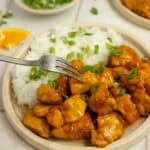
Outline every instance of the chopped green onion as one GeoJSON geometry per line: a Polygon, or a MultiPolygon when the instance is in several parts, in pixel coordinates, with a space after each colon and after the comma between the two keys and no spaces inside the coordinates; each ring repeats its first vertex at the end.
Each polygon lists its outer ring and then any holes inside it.
{"type": "Polygon", "coordinates": [[[84,72],[88,71],[92,71],[91,72],[99,74],[99,73],[103,72],[104,68],[104,67],[103,63],[99,63],[98,66],[84,65],[82,68],[84,72]]]}
{"type": "Polygon", "coordinates": [[[99,52],[99,45],[95,45],[94,48],[94,54],[98,54],[99,52]]]}
{"type": "Polygon", "coordinates": [[[70,40],[69,42],[68,40],[68,45],[71,46],[75,45],[75,41],[70,40]]]}
{"type": "Polygon", "coordinates": [[[77,33],[78,32],[69,32],[68,35],[71,39],[72,38],[76,37],[77,33]]]}
{"type": "Polygon", "coordinates": [[[90,98],[89,97],[87,94],[81,94],[81,98],[86,101],[90,98]]]}
{"type": "Polygon", "coordinates": [[[55,54],[55,48],[53,47],[52,46],[49,50],[50,55],[51,54],[55,54]]]}
{"type": "Polygon", "coordinates": [[[66,59],[69,60],[70,60],[74,57],[75,53],[73,52],[71,52],[67,54],[66,59]]]}
{"type": "Polygon", "coordinates": [[[90,89],[91,93],[95,93],[98,89],[98,86],[96,84],[94,87],[93,85],[90,89]]]}
{"type": "Polygon", "coordinates": [[[56,85],[55,81],[53,81],[49,79],[48,81],[48,85],[53,88],[57,87],[56,86],[56,85]]]}
{"type": "Polygon", "coordinates": [[[124,75],[125,74],[121,71],[117,71],[117,75],[120,77],[124,75]]]}
{"type": "Polygon", "coordinates": [[[118,82],[114,82],[112,86],[114,88],[120,87],[119,86],[120,84],[118,82]]]}
{"type": "Polygon", "coordinates": [[[126,89],[121,89],[119,93],[120,96],[122,96],[126,94],[126,89]]]}
{"type": "Polygon", "coordinates": [[[55,43],[56,43],[56,38],[52,38],[51,37],[50,42],[55,43]]]}
{"type": "Polygon", "coordinates": [[[82,47],[81,49],[83,53],[88,54],[90,50],[90,48],[88,44],[86,47],[82,47]]]}
{"type": "Polygon", "coordinates": [[[83,55],[82,53],[77,53],[77,58],[82,60],[84,56],[83,55]]]}
{"type": "Polygon", "coordinates": [[[110,37],[108,37],[107,40],[112,43],[112,38],[110,37]]]}
{"type": "Polygon", "coordinates": [[[128,75],[128,78],[129,80],[135,78],[137,74],[137,68],[132,68],[134,69],[131,69],[128,75]]]}
{"type": "Polygon", "coordinates": [[[119,56],[124,52],[122,50],[118,49],[119,48],[108,43],[105,44],[107,45],[105,45],[108,50],[109,50],[110,54],[110,55],[115,56],[119,56]]]}
{"type": "Polygon", "coordinates": [[[90,36],[94,34],[86,32],[87,33],[83,33],[85,34],[83,35],[90,36]]]}
{"type": "Polygon", "coordinates": [[[92,14],[97,15],[98,13],[98,11],[96,7],[92,7],[90,11],[92,14]]]}
{"type": "Polygon", "coordinates": [[[0,26],[8,23],[6,22],[8,21],[2,20],[0,20],[0,26]]]}
{"type": "Polygon", "coordinates": [[[62,35],[61,39],[65,45],[68,44],[68,40],[67,37],[63,36],[62,35]]]}
{"type": "Polygon", "coordinates": [[[14,15],[10,12],[7,12],[1,17],[4,18],[10,18],[14,15]]]}
{"type": "Polygon", "coordinates": [[[34,81],[41,79],[42,76],[47,76],[48,72],[40,69],[41,68],[33,67],[32,67],[30,71],[29,78],[32,80],[36,80],[34,81]]]}

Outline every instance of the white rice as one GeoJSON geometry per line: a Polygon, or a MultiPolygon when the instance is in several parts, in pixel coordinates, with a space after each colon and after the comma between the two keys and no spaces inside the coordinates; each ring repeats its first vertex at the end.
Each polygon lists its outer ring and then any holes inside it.
{"type": "MultiPolygon", "coordinates": [[[[84,27],[86,33],[92,33],[92,35],[88,36],[86,36],[82,34],[80,34],[73,38],[68,37],[68,33],[74,31],[78,31],[79,29],[80,28],[63,27],[65,28],[60,27],[62,28],[57,28],[53,29],[53,33],[49,32],[39,36],[33,41],[30,47],[31,49],[32,50],[27,53],[26,59],[31,60],[37,59],[41,57],[42,55],[49,54],[49,49],[50,47],[54,47],[56,51],[55,50],[55,55],[66,59],[66,55],[72,51],[76,52],[81,52],[81,47],[84,47],[88,45],[90,48],[90,52],[86,55],[84,55],[83,61],[85,64],[89,64],[92,65],[97,63],[100,61],[104,61],[102,62],[106,63],[109,55],[109,53],[105,46],[105,44],[110,41],[108,41],[108,37],[112,39],[112,43],[117,46],[123,43],[123,39],[122,38],[118,33],[111,29],[108,29],[108,31],[103,31],[97,27],[85,28],[84,27]],[[69,40],[73,40],[75,43],[75,45],[71,46],[66,45],[63,43],[61,38],[62,36],[66,36],[69,40]],[[96,55],[93,54],[94,48],[95,45],[99,45],[99,53],[96,55]],[[49,38],[54,38],[56,39],[56,43],[54,43],[50,42],[49,38]]],[[[19,104],[27,104],[31,107],[36,101],[36,90],[38,86],[42,83],[47,83],[49,79],[53,78],[57,78],[57,75],[53,73],[48,73],[48,75],[43,77],[37,81],[31,80],[29,76],[31,67],[16,66],[15,70],[13,70],[13,81],[12,79],[14,91],[16,95],[19,104]]]]}

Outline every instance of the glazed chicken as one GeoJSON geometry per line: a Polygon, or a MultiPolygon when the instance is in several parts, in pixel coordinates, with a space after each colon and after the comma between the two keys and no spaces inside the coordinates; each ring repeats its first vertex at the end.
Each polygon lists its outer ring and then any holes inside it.
{"type": "Polygon", "coordinates": [[[148,0],[139,0],[137,1],[133,0],[123,0],[123,4],[128,8],[137,14],[146,18],[150,19],[150,1],[148,0]]]}
{"type": "Polygon", "coordinates": [[[147,117],[150,113],[150,60],[141,59],[133,49],[125,45],[122,45],[116,49],[123,51],[115,56],[114,52],[112,56],[110,53],[108,64],[105,66],[100,66],[96,64],[92,66],[86,66],[81,60],[77,59],[70,61],[74,66],[78,68],[81,73],[81,78],[82,82],[77,81],[61,74],[54,82],[56,86],[51,86],[51,84],[42,84],[38,87],[36,92],[37,102],[30,111],[26,113],[23,120],[24,125],[40,136],[46,138],[52,137],[60,139],[71,140],[75,140],[84,139],[90,141],[92,145],[95,145],[99,147],[104,147],[118,139],[124,134],[125,128],[134,123],[141,117],[147,117]]]}
{"type": "Polygon", "coordinates": [[[98,146],[103,147],[107,145],[115,140],[119,138],[123,135],[124,131],[124,129],[123,125],[120,120],[118,115],[114,113],[110,114],[108,114],[103,116],[99,116],[97,119],[97,130],[92,130],[91,141],[91,143],[98,146]]]}

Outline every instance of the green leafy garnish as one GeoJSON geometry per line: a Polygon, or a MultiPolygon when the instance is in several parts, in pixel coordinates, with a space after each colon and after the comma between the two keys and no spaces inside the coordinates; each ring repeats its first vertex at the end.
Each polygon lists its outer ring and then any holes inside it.
{"type": "Polygon", "coordinates": [[[81,98],[86,101],[90,98],[89,97],[87,94],[81,94],[81,98]]]}
{"type": "Polygon", "coordinates": [[[6,12],[3,16],[2,14],[2,18],[10,18],[14,15],[10,12],[6,12]]]}
{"type": "Polygon", "coordinates": [[[30,71],[29,78],[32,80],[36,80],[34,81],[41,79],[42,76],[47,76],[48,72],[36,67],[32,67],[30,71]]]}
{"type": "Polygon", "coordinates": [[[72,38],[76,37],[77,33],[78,32],[73,31],[75,32],[69,32],[68,35],[71,39],[72,38]]]}
{"type": "Polygon", "coordinates": [[[95,93],[98,89],[98,86],[96,84],[94,87],[93,85],[90,89],[91,93],[95,93]]]}
{"type": "Polygon", "coordinates": [[[94,48],[94,54],[98,54],[99,52],[99,45],[95,45],[94,48]]]}
{"type": "Polygon", "coordinates": [[[132,68],[134,69],[131,69],[128,75],[128,78],[129,80],[135,78],[137,74],[137,68],[132,68]]]}
{"type": "Polygon", "coordinates": [[[104,68],[104,67],[103,63],[100,63],[96,66],[88,65],[84,65],[82,68],[84,72],[88,71],[92,71],[91,72],[99,74],[99,73],[103,72],[104,68]]]}
{"type": "Polygon", "coordinates": [[[81,60],[82,60],[84,56],[83,55],[82,53],[77,53],[77,58],[81,60]]]}
{"type": "Polygon", "coordinates": [[[120,84],[118,82],[114,82],[112,86],[114,88],[120,87],[119,86],[120,84]]]}
{"type": "Polygon", "coordinates": [[[122,55],[123,51],[119,49],[118,48],[118,47],[111,45],[113,44],[106,43],[105,47],[109,50],[110,54],[110,55],[114,56],[118,56],[122,55]]]}
{"type": "Polygon", "coordinates": [[[117,71],[117,75],[120,77],[124,75],[125,74],[121,71],[117,71]]]}
{"type": "Polygon", "coordinates": [[[110,37],[108,37],[107,40],[112,43],[112,38],[110,37]]]}
{"type": "Polygon", "coordinates": [[[56,38],[52,38],[51,37],[50,42],[55,43],[56,43],[56,38]]]}
{"type": "Polygon", "coordinates": [[[48,85],[53,88],[57,87],[56,86],[56,85],[55,81],[49,79],[48,81],[48,85]]]}
{"type": "Polygon", "coordinates": [[[28,6],[34,9],[51,9],[56,7],[59,6],[72,2],[74,0],[23,0],[24,3],[28,6]]]}
{"type": "Polygon", "coordinates": [[[94,34],[86,32],[87,33],[83,33],[85,34],[83,35],[90,36],[94,34]]]}
{"type": "Polygon", "coordinates": [[[122,96],[126,94],[126,89],[121,89],[119,93],[120,96],[122,96]]]}
{"type": "Polygon", "coordinates": [[[71,40],[69,42],[68,40],[68,45],[71,46],[75,45],[75,41],[71,40]]]}
{"type": "Polygon", "coordinates": [[[75,52],[71,52],[67,54],[66,58],[67,60],[71,60],[75,55],[75,52]]]}
{"type": "Polygon", "coordinates": [[[90,50],[90,48],[88,44],[87,46],[83,47],[81,47],[82,52],[86,54],[88,54],[90,50]]]}
{"type": "Polygon", "coordinates": [[[66,36],[62,36],[61,39],[65,45],[68,44],[68,40],[66,36]]]}
{"type": "Polygon", "coordinates": [[[8,22],[4,20],[0,20],[0,25],[8,24],[6,23],[8,22]]]}
{"type": "Polygon", "coordinates": [[[92,7],[90,11],[92,14],[97,15],[98,13],[98,11],[96,7],[92,7]]]}
{"type": "Polygon", "coordinates": [[[49,52],[51,54],[55,54],[55,48],[54,47],[50,47],[49,52]]]}

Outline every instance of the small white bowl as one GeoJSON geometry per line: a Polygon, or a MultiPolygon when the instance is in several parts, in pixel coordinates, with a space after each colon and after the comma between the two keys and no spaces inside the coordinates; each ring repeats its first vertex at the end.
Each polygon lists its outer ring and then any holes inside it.
{"type": "Polygon", "coordinates": [[[125,17],[130,21],[134,23],[147,29],[150,29],[150,19],[148,19],[138,15],[130,10],[122,4],[121,0],[111,0],[112,3],[116,10],[118,10],[119,13],[125,17]]]}
{"type": "Polygon", "coordinates": [[[18,6],[22,9],[26,11],[35,15],[53,15],[64,11],[74,6],[78,1],[79,0],[74,0],[71,2],[62,6],[56,8],[50,9],[35,9],[31,8],[25,4],[24,3],[22,0],[14,0],[14,1],[16,4],[18,6]]]}
{"type": "MultiPolygon", "coordinates": [[[[126,131],[123,137],[116,141],[110,144],[105,148],[101,148],[87,145],[86,146],[84,141],[68,141],[52,139],[48,140],[40,137],[32,132],[27,128],[24,126],[22,122],[24,110],[19,104],[17,104],[16,98],[13,92],[12,85],[11,87],[12,76],[12,72],[14,69],[15,65],[11,64],[9,64],[5,72],[2,85],[2,100],[6,115],[8,119],[8,120],[12,126],[21,137],[27,142],[37,149],[46,150],[126,150],[131,146],[142,139],[142,138],[150,133],[150,116],[146,118],[142,118],[126,129],[126,131]]],[[[150,55],[148,51],[149,48],[143,43],[138,39],[137,39],[135,35],[132,35],[126,31],[104,24],[85,24],[81,25],[73,25],[73,27],[98,27],[104,31],[108,29],[108,28],[112,28],[116,31],[125,39],[124,44],[126,44],[130,45],[134,48],[138,50],[137,51],[140,55],[144,57],[144,56],[150,59],[150,55]]],[[[23,58],[27,53],[30,49],[30,43],[23,45],[23,47],[19,49],[19,50],[16,55],[16,57],[21,58],[23,58]]],[[[52,29],[51,31],[48,31],[48,33],[51,33],[52,29]]]]}

